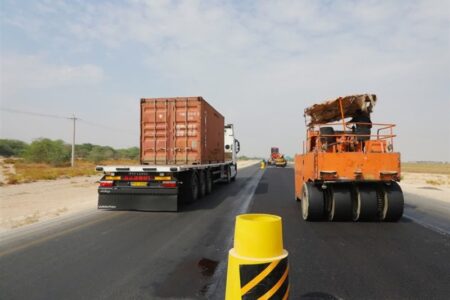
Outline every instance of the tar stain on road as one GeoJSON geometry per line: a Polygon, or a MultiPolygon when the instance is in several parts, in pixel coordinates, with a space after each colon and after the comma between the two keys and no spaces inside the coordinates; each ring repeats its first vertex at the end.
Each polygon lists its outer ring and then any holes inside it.
{"type": "MultiPolygon", "coordinates": [[[[205,258],[202,258],[198,263],[198,268],[199,266],[202,275],[208,279],[213,276],[219,263],[218,261],[213,260],[205,258]]],[[[201,288],[200,293],[203,297],[204,296],[208,293],[211,283],[207,283],[201,288]]]]}
{"type": "Polygon", "coordinates": [[[211,260],[206,258],[202,258],[198,263],[199,268],[200,267],[202,275],[206,277],[211,277],[214,273],[217,267],[218,263],[218,261],[211,260]]]}
{"type": "Polygon", "coordinates": [[[201,299],[208,293],[211,282],[211,278],[214,274],[220,261],[213,260],[208,258],[202,258],[199,260],[186,260],[175,267],[161,285],[155,287],[156,293],[158,297],[167,298],[174,298],[201,299]]]}

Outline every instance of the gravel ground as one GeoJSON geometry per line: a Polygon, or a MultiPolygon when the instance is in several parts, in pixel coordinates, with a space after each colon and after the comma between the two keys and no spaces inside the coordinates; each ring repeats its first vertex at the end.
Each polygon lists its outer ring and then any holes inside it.
{"type": "Polygon", "coordinates": [[[403,173],[403,178],[400,184],[404,192],[407,192],[429,198],[450,203],[450,175],[436,174],[414,173],[403,173]]]}
{"type": "MultiPolygon", "coordinates": [[[[61,179],[49,181],[43,181],[14,185],[6,185],[0,186],[0,233],[4,233],[13,229],[40,222],[57,218],[63,216],[68,216],[80,212],[97,208],[97,182],[100,178],[100,176],[80,177],[76,177],[68,179],[61,179]]],[[[238,161],[238,168],[243,168],[258,163],[258,161],[238,161]]]]}

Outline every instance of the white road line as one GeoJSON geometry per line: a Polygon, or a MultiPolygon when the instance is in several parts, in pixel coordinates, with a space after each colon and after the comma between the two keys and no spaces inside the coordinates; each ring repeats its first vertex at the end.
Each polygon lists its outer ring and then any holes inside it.
{"type": "Polygon", "coordinates": [[[403,214],[403,218],[404,217],[426,228],[434,231],[441,234],[446,236],[450,236],[450,232],[446,230],[430,224],[420,220],[412,216],[407,214],[403,214]]]}
{"type": "MultiPolygon", "coordinates": [[[[225,295],[217,294],[217,292],[225,292],[225,277],[227,268],[228,256],[228,251],[226,251],[226,255],[227,259],[219,262],[215,272],[211,279],[211,284],[205,296],[208,299],[223,299],[225,295]]],[[[257,187],[264,173],[258,170],[254,178],[247,184],[245,188],[242,192],[244,200],[243,199],[242,204],[236,212],[236,215],[242,214],[247,212],[251,203],[251,201],[255,193],[257,187]]],[[[232,229],[226,239],[226,245],[228,245],[227,249],[231,249],[233,245],[234,229],[234,225],[232,229]]]]}

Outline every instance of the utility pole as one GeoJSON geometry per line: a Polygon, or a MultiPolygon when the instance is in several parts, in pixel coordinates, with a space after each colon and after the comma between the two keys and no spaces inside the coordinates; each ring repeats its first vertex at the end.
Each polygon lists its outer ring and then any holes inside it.
{"type": "Polygon", "coordinates": [[[76,125],[76,121],[78,118],[77,119],[74,112],[73,115],[70,119],[69,117],[69,119],[73,120],[73,129],[72,146],[71,163],[71,167],[74,167],[75,163],[75,143],[76,125]]]}

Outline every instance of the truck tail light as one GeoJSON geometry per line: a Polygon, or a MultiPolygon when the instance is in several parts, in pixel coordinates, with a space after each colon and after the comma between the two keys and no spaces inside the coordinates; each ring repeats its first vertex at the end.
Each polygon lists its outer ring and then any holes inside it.
{"type": "Polygon", "coordinates": [[[176,181],[164,181],[162,184],[163,187],[169,188],[173,188],[177,187],[177,185],[176,181]]]}
{"type": "Polygon", "coordinates": [[[337,171],[333,171],[335,170],[331,171],[320,171],[320,175],[322,180],[334,180],[338,178],[337,171]]]}
{"type": "Polygon", "coordinates": [[[363,172],[359,169],[355,170],[354,173],[355,179],[363,179],[363,172]]]}
{"type": "Polygon", "coordinates": [[[398,172],[394,171],[381,171],[380,174],[380,179],[383,180],[397,180],[398,178],[398,172]]]}
{"type": "Polygon", "coordinates": [[[112,187],[113,185],[113,181],[100,181],[100,187],[112,187]]]}

